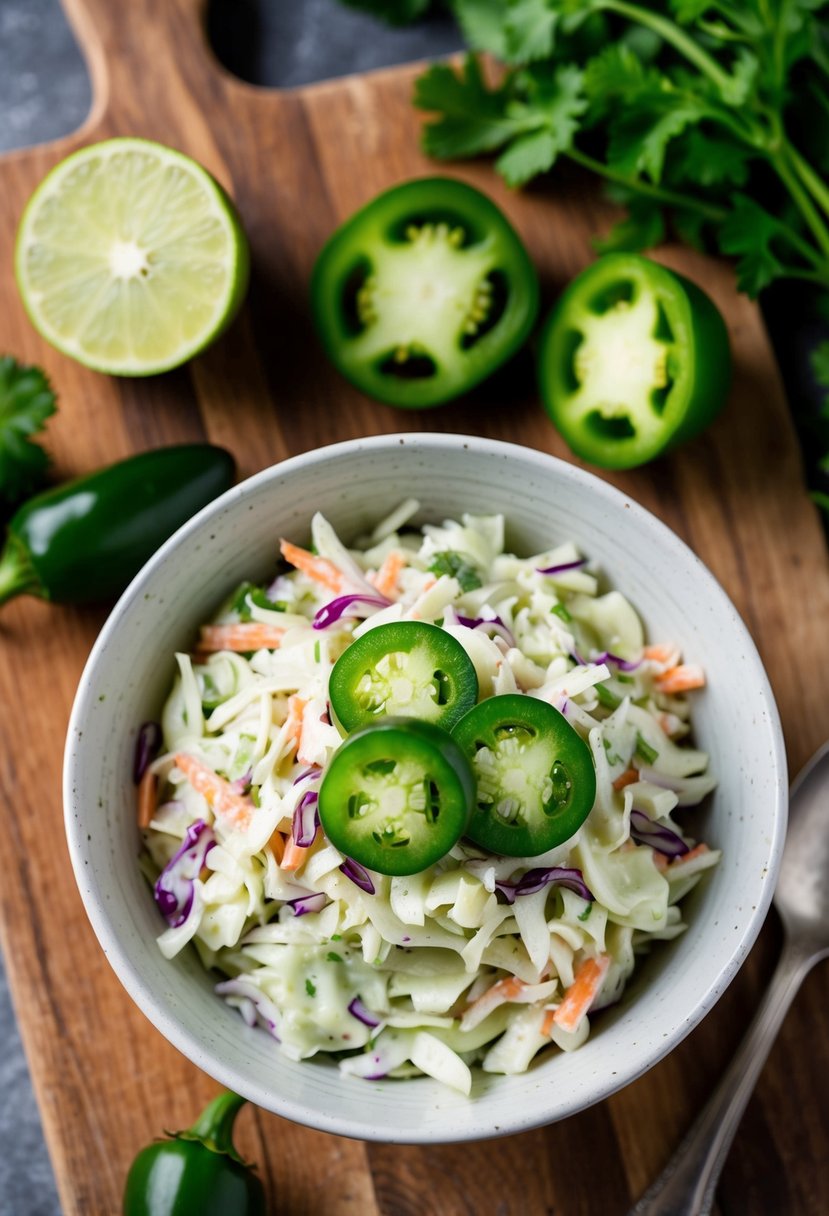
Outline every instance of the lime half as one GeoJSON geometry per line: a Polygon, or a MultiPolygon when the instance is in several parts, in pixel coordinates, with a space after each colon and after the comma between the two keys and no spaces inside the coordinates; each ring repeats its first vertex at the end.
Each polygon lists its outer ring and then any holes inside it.
{"type": "Polygon", "coordinates": [[[151,375],[180,365],[211,343],[231,321],[246,291],[249,265],[248,244],[232,202],[212,177],[193,160],[161,144],[125,137],[91,145],[69,156],[48,174],[29,201],[20,224],[16,250],[16,279],[30,318],[42,335],[63,353],[96,370],[127,376],[151,375]]]}

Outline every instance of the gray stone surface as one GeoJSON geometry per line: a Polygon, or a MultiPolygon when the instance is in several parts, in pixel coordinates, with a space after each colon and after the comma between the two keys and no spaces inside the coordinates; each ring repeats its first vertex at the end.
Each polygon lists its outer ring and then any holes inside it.
{"type": "Polygon", "coordinates": [[[68,133],[79,126],[88,112],[91,100],[90,87],[83,60],[57,0],[0,0],[0,150],[30,146],[68,133]]]}
{"type": "MultiPolygon", "coordinates": [[[[384,29],[364,14],[347,10],[330,0],[212,0],[208,28],[217,53],[231,70],[255,83],[289,87],[311,81],[444,53],[457,47],[459,37],[449,21],[440,19],[411,30],[384,29]]],[[[79,127],[89,110],[91,95],[84,63],[57,0],[0,0],[0,151],[29,146],[64,135],[79,127]]],[[[0,1216],[59,1216],[60,1207],[0,959],[0,1167],[0,1216]]]]}

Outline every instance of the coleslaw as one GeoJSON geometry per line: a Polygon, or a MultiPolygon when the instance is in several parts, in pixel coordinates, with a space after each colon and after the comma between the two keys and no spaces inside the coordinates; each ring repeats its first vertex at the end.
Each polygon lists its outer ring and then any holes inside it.
{"type": "Polygon", "coordinates": [[[505,551],[504,518],[496,515],[411,527],[420,505],[409,499],[350,550],[319,513],[311,523],[312,550],[281,543],[288,569],[265,588],[244,583],[201,632],[194,652],[176,654],[177,674],[157,732],[149,724],[140,735],[136,774],[144,851],[141,863],[167,926],[157,943],[170,960],[191,942],[207,970],[221,974],[215,992],[251,1026],[265,1029],[294,1060],[329,1052],[343,1072],[368,1079],[426,1074],[468,1094],[474,1065],[492,1073],[521,1073],[550,1044],[572,1051],[585,1043],[593,1014],[618,1001],[641,953],[685,931],[680,902],[721,854],[689,838],[676,812],[701,802],[715,785],[706,754],[690,745],[689,691],[704,685],[704,674],[669,645],[647,645],[639,616],[619,591],[602,589],[598,572],[570,541],[525,559],[505,551]],[[418,873],[392,877],[363,868],[333,846],[319,825],[318,789],[342,736],[330,716],[328,685],[333,665],[355,638],[397,620],[436,624],[459,642],[475,667],[480,700],[507,693],[539,698],[561,712],[589,746],[596,774],[596,798],[587,820],[570,839],[543,854],[524,858],[489,855],[463,837],[441,860],[418,873]]]}

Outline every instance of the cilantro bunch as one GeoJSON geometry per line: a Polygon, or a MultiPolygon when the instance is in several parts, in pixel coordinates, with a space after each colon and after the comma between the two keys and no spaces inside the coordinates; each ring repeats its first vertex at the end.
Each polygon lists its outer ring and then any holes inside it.
{"type": "MultiPolygon", "coordinates": [[[[738,287],[753,297],[784,278],[809,285],[826,320],[829,311],[829,0],[442,0],[454,13],[471,52],[460,69],[444,63],[433,65],[416,82],[414,104],[431,115],[423,129],[423,148],[436,159],[455,159],[494,154],[496,167],[510,185],[520,186],[566,160],[603,177],[612,198],[626,207],[626,216],[596,244],[599,251],[644,249],[660,243],[669,232],[693,246],[715,249],[735,260],[738,287]],[[484,70],[479,51],[495,58],[495,71],[484,70]]],[[[396,23],[422,16],[435,0],[346,0],[396,23]]],[[[808,418],[809,429],[826,455],[817,467],[829,477],[829,394],[818,419],[808,418]]],[[[812,368],[817,382],[829,388],[829,340],[813,353],[812,368]]],[[[829,514],[829,494],[814,495],[829,514]]]]}
{"type": "Polygon", "coordinates": [[[436,115],[424,128],[424,147],[433,157],[452,159],[497,152],[496,167],[510,185],[521,185],[566,158],[606,178],[616,199],[627,205],[628,215],[600,244],[601,249],[641,249],[662,241],[669,224],[684,241],[699,245],[708,240],[735,260],[739,287],[752,296],[783,276],[829,286],[829,51],[828,0],[669,0],[649,5],[611,0],[454,0],[453,7],[471,50],[489,52],[507,67],[500,81],[487,85],[477,58],[471,54],[459,71],[445,64],[434,65],[416,82],[415,105],[436,115]]]}
{"type": "Polygon", "coordinates": [[[10,356],[1,356],[0,361],[0,518],[27,495],[37,489],[43,480],[48,466],[48,458],[45,452],[33,439],[56,409],[55,396],[44,373],[38,367],[22,365],[10,356]]]}

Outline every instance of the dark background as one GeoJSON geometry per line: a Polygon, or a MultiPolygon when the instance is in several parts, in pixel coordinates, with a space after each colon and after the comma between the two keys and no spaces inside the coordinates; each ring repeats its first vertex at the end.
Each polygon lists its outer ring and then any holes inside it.
{"type": "MultiPolygon", "coordinates": [[[[216,53],[229,69],[254,84],[284,87],[451,52],[460,46],[459,35],[449,17],[436,18],[408,30],[385,29],[368,16],[346,9],[334,0],[210,0],[208,32],[216,53]]],[[[91,105],[91,92],[85,66],[57,0],[0,0],[0,152],[47,141],[79,128],[91,105]]],[[[58,1216],[60,1209],[0,958],[0,1179],[0,1216],[58,1216]]],[[[829,443],[829,423],[818,423],[823,394],[816,390],[809,368],[808,352],[825,330],[812,300],[799,289],[796,293],[783,287],[762,303],[801,436],[805,460],[813,483],[829,491],[829,475],[820,471],[824,429],[829,443]]]]}

